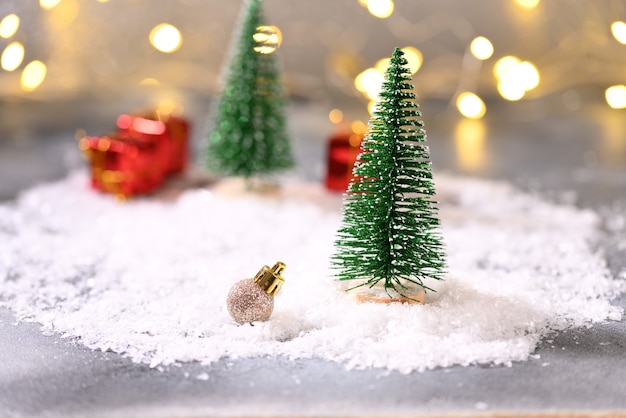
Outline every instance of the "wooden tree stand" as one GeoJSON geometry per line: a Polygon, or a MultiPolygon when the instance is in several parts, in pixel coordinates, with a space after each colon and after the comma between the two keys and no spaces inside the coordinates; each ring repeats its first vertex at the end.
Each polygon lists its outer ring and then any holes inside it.
{"type": "Polygon", "coordinates": [[[355,293],[355,298],[358,303],[382,303],[387,304],[392,303],[425,304],[426,292],[422,289],[412,289],[407,292],[407,297],[403,296],[389,297],[385,292],[374,292],[360,291],[355,293]]]}

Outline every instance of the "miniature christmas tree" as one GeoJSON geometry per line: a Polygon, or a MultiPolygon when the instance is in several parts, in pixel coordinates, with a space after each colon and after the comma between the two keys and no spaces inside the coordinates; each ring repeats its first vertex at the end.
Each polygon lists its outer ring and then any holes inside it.
{"type": "Polygon", "coordinates": [[[354,177],[345,196],[342,226],[339,230],[332,262],[339,280],[356,280],[350,290],[363,286],[372,287],[383,284],[384,292],[391,298],[402,297],[412,299],[413,290],[432,290],[423,283],[424,279],[441,279],[445,263],[445,256],[441,237],[438,231],[439,224],[436,205],[432,197],[435,193],[431,170],[429,149],[425,143],[426,137],[419,107],[416,103],[407,62],[402,51],[396,47],[393,53],[376,109],[369,123],[369,130],[362,144],[362,149],[353,171],[354,177]]]}
{"type": "Polygon", "coordinates": [[[262,20],[261,0],[248,0],[244,5],[242,17],[239,27],[239,33],[231,50],[231,58],[227,68],[223,90],[219,99],[212,132],[209,137],[208,154],[209,168],[219,173],[230,175],[240,175],[248,178],[256,174],[267,174],[292,167],[293,163],[290,142],[287,134],[284,112],[285,104],[276,61],[273,53],[278,46],[280,35],[274,27],[263,25],[262,20]]]}

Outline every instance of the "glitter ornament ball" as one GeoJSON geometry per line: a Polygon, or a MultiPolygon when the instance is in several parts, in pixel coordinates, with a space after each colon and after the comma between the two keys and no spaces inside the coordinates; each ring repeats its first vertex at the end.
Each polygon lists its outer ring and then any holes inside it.
{"type": "Polygon", "coordinates": [[[264,266],[253,279],[244,279],[234,284],[230,290],[227,297],[227,308],[230,315],[237,323],[242,324],[260,321],[267,321],[273,312],[274,302],[274,297],[280,290],[284,281],[281,275],[286,266],[283,262],[277,262],[271,269],[267,266],[264,266]]]}

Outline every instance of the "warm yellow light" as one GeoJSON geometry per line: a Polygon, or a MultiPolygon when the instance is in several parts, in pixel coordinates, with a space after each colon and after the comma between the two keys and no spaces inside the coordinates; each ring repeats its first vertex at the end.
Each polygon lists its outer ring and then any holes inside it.
{"type": "Polygon", "coordinates": [[[23,61],[24,55],[24,48],[22,44],[18,42],[13,42],[6,47],[2,54],[0,58],[0,65],[4,70],[9,71],[13,71],[19,67],[23,61]]]}
{"type": "Polygon", "coordinates": [[[157,105],[156,111],[160,115],[179,115],[183,113],[184,108],[182,104],[170,98],[167,98],[160,101],[157,105]]]}
{"type": "Polygon", "coordinates": [[[493,55],[494,49],[493,45],[490,40],[483,36],[479,36],[474,38],[470,44],[470,51],[474,57],[480,60],[487,60],[493,55]]]}
{"type": "Polygon", "coordinates": [[[494,66],[494,74],[496,78],[500,79],[511,73],[513,70],[521,61],[520,59],[514,56],[506,56],[499,59],[494,66]]]}
{"type": "Polygon", "coordinates": [[[404,53],[404,57],[408,62],[408,66],[411,74],[415,74],[421,66],[423,61],[423,57],[420,51],[413,47],[408,46],[401,49],[404,53]]]}
{"type": "Polygon", "coordinates": [[[371,99],[368,103],[368,111],[370,115],[373,115],[377,108],[378,103],[376,101],[372,100],[371,99]]]}
{"type": "Polygon", "coordinates": [[[516,78],[518,81],[526,91],[532,90],[538,86],[540,79],[539,73],[536,67],[531,63],[527,61],[522,62],[513,69],[511,76],[516,78]]]}
{"type": "Polygon", "coordinates": [[[368,6],[368,0],[358,0],[360,5],[366,7],[368,6]]]}
{"type": "Polygon", "coordinates": [[[3,18],[0,22],[0,37],[5,38],[9,38],[14,35],[17,31],[19,27],[20,23],[20,18],[15,14],[10,14],[3,18]]]}
{"type": "Polygon", "coordinates": [[[473,171],[479,170],[484,166],[486,157],[485,146],[486,129],[484,124],[481,120],[465,119],[461,119],[457,125],[455,131],[455,141],[457,156],[457,160],[460,167],[466,170],[473,171]]]}
{"type": "Polygon", "coordinates": [[[374,67],[379,73],[384,74],[387,70],[390,64],[390,58],[384,58],[382,59],[378,60],[374,67]]]}
{"type": "Polygon", "coordinates": [[[110,0],[96,0],[101,3],[105,3],[109,1],[110,0]]]}
{"type": "Polygon", "coordinates": [[[384,79],[383,75],[374,68],[369,68],[359,74],[355,79],[355,87],[360,91],[366,95],[370,100],[376,100],[381,90],[384,79]]]}
{"type": "Polygon", "coordinates": [[[160,85],[160,83],[157,79],[151,78],[145,78],[138,83],[141,85],[160,85]]]}
{"type": "Polygon", "coordinates": [[[335,124],[341,123],[343,120],[343,113],[341,110],[337,109],[332,109],[329,113],[328,117],[331,122],[335,124]]]}
{"type": "Polygon", "coordinates": [[[58,5],[61,1],[62,0],[39,0],[40,6],[42,8],[46,10],[48,10],[52,9],[58,5]]]}
{"type": "Polygon", "coordinates": [[[365,134],[367,130],[367,125],[366,125],[361,121],[357,120],[351,123],[351,129],[354,133],[359,134],[365,134]]]}
{"type": "Polygon", "coordinates": [[[606,89],[605,95],[607,103],[611,108],[616,109],[622,109],[626,108],[626,85],[615,85],[606,89]]]}
{"type": "Polygon", "coordinates": [[[149,37],[151,44],[158,50],[165,53],[172,53],[179,49],[182,43],[182,36],[179,30],[171,24],[166,23],[162,23],[156,26],[150,31],[149,37]]]}
{"type": "Polygon", "coordinates": [[[41,61],[36,60],[31,62],[26,66],[22,72],[20,82],[22,90],[30,92],[34,90],[40,86],[44,80],[46,76],[47,72],[47,66],[41,61]]]}
{"type": "Polygon", "coordinates": [[[536,8],[540,1],[541,0],[515,0],[516,3],[520,6],[526,9],[532,9],[536,8]]]}
{"type": "Polygon", "coordinates": [[[462,115],[468,118],[473,119],[480,119],[485,115],[486,111],[486,106],[482,99],[475,94],[470,92],[463,92],[457,97],[456,104],[459,111],[462,115]]]}
{"type": "Polygon", "coordinates": [[[524,96],[526,91],[521,83],[520,83],[513,77],[508,76],[501,79],[497,84],[497,88],[502,97],[510,101],[516,101],[522,99],[524,96]]]}
{"type": "Polygon", "coordinates": [[[616,21],[611,24],[611,31],[616,40],[622,44],[626,44],[626,23],[625,23],[621,21],[616,21]]]}
{"type": "Polygon", "coordinates": [[[394,5],[393,0],[368,0],[367,5],[368,11],[374,16],[380,18],[386,18],[390,16],[394,10],[394,5]]]}
{"type": "Polygon", "coordinates": [[[279,48],[282,43],[282,33],[278,27],[274,26],[260,26],[256,28],[256,32],[253,36],[253,38],[256,43],[253,50],[262,54],[270,54],[274,52],[279,48]]]}

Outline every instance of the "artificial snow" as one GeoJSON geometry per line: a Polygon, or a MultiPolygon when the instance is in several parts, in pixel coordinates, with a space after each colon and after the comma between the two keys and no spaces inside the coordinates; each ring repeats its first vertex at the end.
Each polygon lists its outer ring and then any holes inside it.
{"type": "MultiPolygon", "coordinates": [[[[377,367],[403,372],[477,363],[504,364],[529,359],[540,339],[551,331],[621,319],[623,310],[610,304],[610,299],[626,290],[624,278],[613,278],[595,244],[600,217],[593,212],[551,203],[499,183],[441,175],[435,176],[449,267],[445,281],[427,284],[438,290],[428,294],[426,305],[356,303],[351,293],[341,292],[328,267],[335,233],[340,223],[341,197],[324,191],[320,186],[293,182],[279,192],[260,195],[244,193],[226,183],[209,189],[186,190],[174,201],[153,197],[121,202],[88,189],[86,176],[79,172],[62,181],[28,190],[15,202],[0,207],[0,305],[11,309],[19,319],[40,322],[43,330],[74,338],[91,349],[110,350],[155,368],[193,360],[207,365],[224,357],[285,356],[289,358],[320,358],[342,363],[351,368],[377,367]],[[228,315],[225,300],[231,284],[253,276],[261,267],[278,261],[286,262],[285,283],[269,322],[238,325],[228,315]]],[[[205,380],[209,376],[201,373],[195,379],[205,380]]]]}

